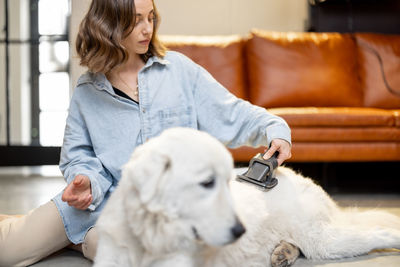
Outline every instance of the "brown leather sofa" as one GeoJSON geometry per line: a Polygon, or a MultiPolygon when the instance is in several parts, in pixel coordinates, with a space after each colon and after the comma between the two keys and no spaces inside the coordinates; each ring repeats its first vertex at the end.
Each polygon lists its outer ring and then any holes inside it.
{"type": "MultiPolygon", "coordinates": [[[[331,162],[400,161],[400,35],[390,35],[359,33],[354,34],[269,32],[254,29],[249,36],[165,36],[161,38],[169,49],[182,52],[204,67],[221,83],[233,93],[284,118],[291,127],[293,145],[291,162],[331,162]]],[[[246,162],[263,148],[243,147],[231,150],[236,162],[246,162]]]]}

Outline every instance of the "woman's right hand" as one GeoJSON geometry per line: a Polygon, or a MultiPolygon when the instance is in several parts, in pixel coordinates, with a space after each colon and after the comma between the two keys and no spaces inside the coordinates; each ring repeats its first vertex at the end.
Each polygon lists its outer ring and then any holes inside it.
{"type": "Polygon", "coordinates": [[[72,206],[76,208],[81,210],[85,210],[89,207],[92,202],[91,185],[89,177],[82,175],[77,175],[71,183],[66,187],[62,196],[62,201],[67,202],[69,206],[72,206]]]}

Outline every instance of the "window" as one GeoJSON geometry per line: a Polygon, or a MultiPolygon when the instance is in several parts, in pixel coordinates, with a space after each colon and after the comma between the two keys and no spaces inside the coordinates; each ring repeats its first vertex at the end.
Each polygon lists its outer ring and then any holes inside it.
{"type": "Polygon", "coordinates": [[[69,0],[39,0],[38,13],[39,57],[39,128],[39,144],[43,146],[61,146],[67,113],[69,98],[69,75],[68,71],[69,55],[68,30],[68,19],[70,12],[69,0]]]}
{"type": "MultiPolygon", "coordinates": [[[[4,165],[11,153],[6,153],[24,147],[23,151],[33,151],[28,148],[43,152],[50,147],[59,149],[54,151],[59,151],[62,141],[69,100],[70,83],[69,66],[69,34],[70,0],[0,0],[0,26],[2,30],[0,34],[0,165],[4,165]],[[36,150],[41,147],[44,150],[36,150]]],[[[59,156],[55,153],[54,164],[56,164],[59,156]]],[[[43,153],[39,153],[38,158],[43,153]]]]}

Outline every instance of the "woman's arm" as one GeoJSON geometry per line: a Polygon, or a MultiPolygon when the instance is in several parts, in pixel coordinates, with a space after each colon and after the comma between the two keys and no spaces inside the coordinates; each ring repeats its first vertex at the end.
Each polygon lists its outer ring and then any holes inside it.
{"type": "MultiPolygon", "coordinates": [[[[237,98],[216,81],[208,72],[201,67],[197,65],[196,84],[195,82],[194,95],[198,117],[199,129],[206,131],[213,135],[230,147],[236,147],[245,145],[249,145],[254,147],[261,146],[270,146],[273,140],[277,139],[286,141],[290,149],[291,139],[290,129],[287,124],[283,119],[268,112],[266,109],[253,105],[247,101],[237,98]]],[[[281,143],[277,141],[274,147],[282,147],[281,143]]]]}
{"type": "Polygon", "coordinates": [[[94,210],[101,202],[112,184],[110,177],[100,161],[96,156],[93,149],[88,130],[85,124],[84,116],[81,111],[80,104],[79,88],[76,88],[71,101],[64,136],[64,140],[61,152],[59,167],[65,178],[68,184],[63,195],[63,200],[72,206],[79,208],[86,208],[85,202],[90,202],[89,209],[94,210]],[[89,187],[87,186],[90,180],[89,187]]]}

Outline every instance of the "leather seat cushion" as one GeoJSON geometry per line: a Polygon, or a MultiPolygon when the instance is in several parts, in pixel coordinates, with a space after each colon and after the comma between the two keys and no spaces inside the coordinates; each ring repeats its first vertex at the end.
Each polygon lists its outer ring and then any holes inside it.
{"type": "Polygon", "coordinates": [[[383,127],[388,127],[399,126],[399,118],[400,114],[398,110],[390,110],[370,108],[363,108],[327,107],[299,107],[297,108],[273,108],[269,109],[270,112],[284,118],[291,127],[322,127],[320,126],[329,127],[359,127],[363,126],[376,127],[376,126],[383,127]]]}
{"type": "MultiPolygon", "coordinates": [[[[292,158],[287,161],[290,162],[356,162],[379,161],[398,161],[400,157],[400,142],[372,142],[344,143],[332,142],[310,143],[294,142],[292,148],[292,158]]],[[[257,153],[263,152],[264,148],[239,147],[239,148],[230,150],[236,162],[248,162],[257,153]]]]}
{"type": "Polygon", "coordinates": [[[368,141],[372,142],[393,141],[400,142],[400,128],[392,127],[292,127],[292,142],[364,142],[368,141]]]}

